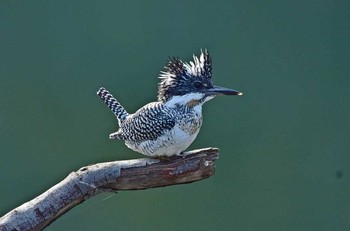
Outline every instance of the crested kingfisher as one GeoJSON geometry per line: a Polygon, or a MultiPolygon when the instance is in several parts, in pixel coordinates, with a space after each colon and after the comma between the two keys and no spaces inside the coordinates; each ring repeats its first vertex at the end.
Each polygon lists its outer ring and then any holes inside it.
{"type": "Polygon", "coordinates": [[[193,54],[193,60],[188,63],[176,58],[171,58],[165,66],[165,70],[160,72],[158,88],[158,94],[157,101],[149,103],[142,107],[133,114],[129,114],[124,108],[106,89],[102,87],[98,90],[97,95],[104,101],[114,114],[118,120],[119,128],[117,132],[110,134],[109,139],[117,139],[125,141],[126,146],[135,151],[148,156],[155,157],[179,155],[193,142],[197,135],[202,124],[202,105],[206,102],[218,95],[242,95],[242,93],[235,90],[213,85],[212,78],[212,63],[207,49],[197,57],[193,54]]]}

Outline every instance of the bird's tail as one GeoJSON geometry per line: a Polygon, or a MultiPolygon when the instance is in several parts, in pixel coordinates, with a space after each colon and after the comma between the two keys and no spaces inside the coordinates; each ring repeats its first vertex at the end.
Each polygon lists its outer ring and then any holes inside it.
{"type": "Polygon", "coordinates": [[[105,103],[111,110],[117,118],[118,120],[119,126],[124,122],[126,118],[129,115],[122,105],[110,94],[108,90],[107,90],[103,87],[102,87],[98,90],[97,94],[105,103]]]}

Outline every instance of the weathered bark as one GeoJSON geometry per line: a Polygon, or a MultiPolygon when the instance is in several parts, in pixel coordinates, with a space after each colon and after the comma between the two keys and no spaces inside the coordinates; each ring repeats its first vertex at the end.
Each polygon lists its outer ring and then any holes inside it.
{"type": "Polygon", "coordinates": [[[120,190],[130,190],[145,189],[187,183],[204,179],[214,174],[215,170],[215,166],[214,162],[219,156],[218,149],[214,148],[207,148],[188,152],[183,156],[178,156],[163,160],[147,158],[112,162],[100,163],[83,167],[77,171],[70,173],[65,179],[34,199],[19,206],[0,218],[0,231],[29,230],[42,230],[66,212],[75,206],[96,195],[102,192],[112,192],[120,190]]]}

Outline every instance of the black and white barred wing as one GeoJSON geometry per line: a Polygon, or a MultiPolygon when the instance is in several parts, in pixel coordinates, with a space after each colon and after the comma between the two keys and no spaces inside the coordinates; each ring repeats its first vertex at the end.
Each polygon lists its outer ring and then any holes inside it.
{"type": "Polygon", "coordinates": [[[175,120],[169,108],[164,107],[161,103],[155,102],[146,105],[133,114],[128,117],[121,126],[118,132],[110,134],[111,139],[117,138],[121,140],[140,142],[147,140],[155,140],[166,132],[172,129],[175,125],[175,120]]]}

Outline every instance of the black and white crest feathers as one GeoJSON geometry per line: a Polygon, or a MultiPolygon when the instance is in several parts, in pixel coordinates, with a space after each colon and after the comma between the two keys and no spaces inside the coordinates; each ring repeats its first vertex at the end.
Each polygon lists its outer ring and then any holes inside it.
{"type": "Polygon", "coordinates": [[[212,75],[212,65],[210,57],[208,51],[204,49],[204,53],[201,49],[201,53],[199,57],[193,55],[193,61],[187,63],[175,57],[169,60],[169,61],[165,67],[165,71],[161,71],[159,78],[161,80],[158,86],[158,101],[164,102],[168,100],[175,95],[181,95],[185,93],[190,89],[191,83],[198,81],[206,83],[205,85],[212,85],[211,79],[212,75]]]}

